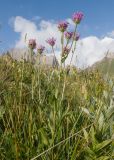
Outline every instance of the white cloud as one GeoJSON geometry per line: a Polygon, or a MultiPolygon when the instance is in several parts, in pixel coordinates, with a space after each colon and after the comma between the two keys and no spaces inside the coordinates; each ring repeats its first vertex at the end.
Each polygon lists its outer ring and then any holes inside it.
{"type": "Polygon", "coordinates": [[[86,66],[91,65],[100,60],[105,56],[107,51],[112,52],[114,52],[114,39],[107,37],[102,38],[104,39],[100,39],[96,37],[92,36],[84,38],[81,40],[80,40],[77,46],[77,56],[78,56],[77,60],[78,66],[82,67],[86,66]]]}
{"type": "Polygon", "coordinates": [[[48,48],[49,48],[48,44],[44,41],[48,38],[54,36],[57,40],[57,42],[59,46],[60,44],[58,42],[59,42],[60,34],[58,34],[57,28],[55,23],[53,21],[49,21],[41,20],[38,26],[33,22],[22,17],[18,16],[17,16],[14,21],[14,31],[20,33],[20,39],[16,42],[16,46],[17,48],[21,48],[25,46],[26,45],[24,41],[25,40],[25,36],[27,33],[27,37],[28,39],[31,38],[35,38],[38,44],[43,44],[48,48]]]}
{"type": "MultiPolygon", "coordinates": [[[[19,16],[16,16],[14,20],[14,31],[21,34],[20,35],[19,40],[17,41],[15,46],[18,48],[21,48],[25,46],[26,45],[24,41],[24,39],[27,32],[27,38],[34,38],[37,40],[38,44],[44,44],[49,50],[49,46],[45,41],[47,38],[52,36],[56,38],[57,39],[57,43],[56,48],[57,57],[61,57],[59,55],[60,51],[59,53],[61,47],[60,46],[60,32],[58,32],[57,25],[54,21],[49,21],[41,20],[38,25],[38,26],[32,21],[31,21],[19,16]]],[[[114,39],[109,37],[105,37],[101,39],[100,39],[97,37],[93,36],[89,36],[80,40],[79,41],[77,44],[77,50],[73,60],[73,64],[78,65],[78,67],[86,67],[89,65],[91,65],[97,61],[101,59],[105,56],[105,53],[109,50],[110,52],[114,52],[114,39]],[[76,56],[77,54],[77,58],[76,60],[76,56]]],[[[67,19],[71,26],[71,28],[73,27],[73,23],[72,23],[71,19],[67,19]]],[[[70,54],[66,62],[67,64],[70,62],[71,54],[70,54]]]]}

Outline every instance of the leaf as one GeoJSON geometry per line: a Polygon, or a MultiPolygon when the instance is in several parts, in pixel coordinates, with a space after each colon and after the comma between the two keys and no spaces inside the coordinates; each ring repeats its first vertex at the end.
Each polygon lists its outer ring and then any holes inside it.
{"type": "Polygon", "coordinates": [[[107,111],[106,114],[107,119],[109,119],[113,116],[114,112],[114,106],[110,106],[107,111]]]}
{"type": "Polygon", "coordinates": [[[66,53],[63,57],[62,55],[61,61],[63,64],[64,62],[68,56],[66,53]]]}
{"type": "Polygon", "coordinates": [[[95,157],[96,156],[94,151],[89,147],[86,147],[85,149],[85,153],[89,155],[89,159],[91,157],[95,157]]]}
{"type": "Polygon", "coordinates": [[[5,112],[5,110],[3,106],[0,106],[0,119],[2,119],[5,112]]]}
{"type": "Polygon", "coordinates": [[[76,159],[76,154],[77,148],[80,142],[80,139],[78,139],[77,143],[76,143],[72,154],[71,159],[72,160],[76,159]]]}
{"type": "Polygon", "coordinates": [[[110,143],[111,145],[112,140],[110,139],[108,140],[106,140],[96,145],[95,150],[97,152],[102,149],[109,145],[110,143]]]}
{"type": "Polygon", "coordinates": [[[56,88],[55,95],[56,100],[57,99],[59,94],[58,88],[57,90],[56,88]]]}
{"type": "Polygon", "coordinates": [[[104,90],[103,93],[105,98],[108,98],[108,92],[104,90]]]}
{"type": "Polygon", "coordinates": [[[53,126],[50,121],[48,121],[48,125],[50,129],[52,137],[54,137],[54,130],[53,126]]]}
{"type": "Polygon", "coordinates": [[[110,160],[110,157],[106,156],[102,156],[98,158],[96,159],[98,160],[110,160]]]}
{"type": "Polygon", "coordinates": [[[86,130],[84,129],[83,128],[84,136],[85,138],[88,143],[88,134],[86,130]]]}
{"type": "Polygon", "coordinates": [[[92,125],[90,132],[91,139],[93,147],[94,149],[98,143],[95,137],[95,131],[93,126],[92,125]]]}
{"type": "Polygon", "coordinates": [[[99,131],[101,131],[103,127],[104,123],[104,116],[102,112],[101,113],[98,120],[99,127],[99,131]]]}
{"type": "Polygon", "coordinates": [[[45,145],[48,145],[48,138],[43,128],[42,127],[39,131],[41,135],[42,141],[45,145]]]}

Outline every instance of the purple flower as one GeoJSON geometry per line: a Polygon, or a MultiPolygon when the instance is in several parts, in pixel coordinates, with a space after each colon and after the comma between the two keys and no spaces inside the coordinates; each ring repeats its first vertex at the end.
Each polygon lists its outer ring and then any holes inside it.
{"type": "Polygon", "coordinates": [[[59,21],[58,27],[59,31],[63,32],[66,31],[67,28],[69,23],[65,21],[61,21],[60,23],[59,21]]]}
{"type": "Polygon", "coordinates": [[[73,34],[73,32],[66,32],[65,34],[65,38],[68,40],[70,40],[72,38],[73,34]]]}
{"type": "Polygon", "coordinates": [[[46,40],[46,41],[49,45],[53,47],[55,45],[56,39],[53,37],[46,40]]]}
{"type": "Polygon", "coordinates": [[[82,12],[76,12],[78,13],[74,13],[72,18],[74,22],[74,23],[79,24],[81,21],[83,17],[84,16],[82,12]]]}
{"type": "Polygon", "coordinates": [[[29,40],[28,44],[29,48],[34,49],[36,48],[36,40],[34,39],[29,39],[29,40]]]}
{"type": "Polygon", "coordinates": [[[63,51],[62,56],[68,56],[69,52],[70,52],[70,48],[66,47],[64,47],[63,51]]]}
{"type": "Polygon", "coordinates": [[[80,37],[80,34],[79,33],[75,33],[73,36],[73,40],[76,41],[78,41],[80,37]]]}
{"type": "Polygon", "coordinates": [[[37,50],[39,54],[42,54],[45,49],[45,47],[41,45],[38,45],[37,50]]]}

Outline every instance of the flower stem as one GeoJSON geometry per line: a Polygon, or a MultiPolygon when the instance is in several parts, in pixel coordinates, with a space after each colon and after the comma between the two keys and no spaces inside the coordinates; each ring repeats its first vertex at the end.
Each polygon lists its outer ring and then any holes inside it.
{"type": "MultiPolygon", "coordinates": [[[[74,51],[73,50],[71,58],[70,65],[71,67],[72,60],[74,55],[74,51]]],[[[74,35],[72,36],[75,36],[77,27],[77,23],[74,30],[74,35]]],[[[70,51],[71,51],[74,41],[74,37],[71,44],[70,51]]],[[[75,44],[76,44],[76,43],[75,42],[75,44]]],[[[76,46],[75,47],[76,49],[76,46]]]]}
{"type": "Polygon", "coordinates": [[[55,53],[54,48],[52,45],[52,51],[55,58],[55,53]]]}
{"type": "Polygon", "coordinates": [[[52,45],[52,50],[54,57],[54,62],[53,66],[57,65],[56,64],[56,58],[54,48],[52,45]]]}
{"type": "Polygon", "coordinates": [[[76,49],[76,40],[75,43],[74,50],[72,50],[72,54],[70,62],[70,67],[73,59],[74,53],[76,49]]]}
{"type": "MultiPolygon", "coordinates": [[[[61,39],[61,45],[62,49],[61,49],[62,51],[61,56],[61,60],[62,58],[64,46],[64,32],[62,32],[61,39]]],[[[61,62],[61,68],[62,66],[62,60],[61,62]]]]}

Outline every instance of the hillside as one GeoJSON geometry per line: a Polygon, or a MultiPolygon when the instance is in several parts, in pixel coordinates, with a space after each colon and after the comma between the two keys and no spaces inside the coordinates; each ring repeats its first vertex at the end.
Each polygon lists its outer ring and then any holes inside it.
{"type": "Polygon", "coordinates": [[[96,71],[96,69],[103,73],[104,74],[110,75],[113,76],[114,74],[114,57],[106,57],[104,58],[100,61],[96,62],[91,68],[91,69],[95,69],[96,71]]]}

